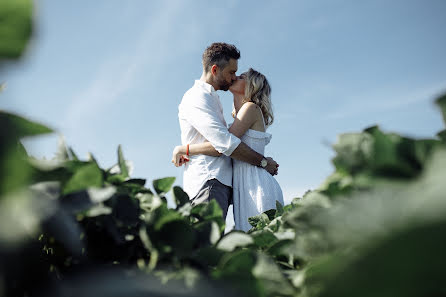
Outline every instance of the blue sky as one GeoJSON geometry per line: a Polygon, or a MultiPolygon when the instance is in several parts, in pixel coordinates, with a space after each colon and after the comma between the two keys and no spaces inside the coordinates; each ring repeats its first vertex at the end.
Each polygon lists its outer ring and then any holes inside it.
{"type": "MultiPolygon", "coordinates": [[[[264,73],[271,83],[275,122],[268,131],[274,135],[266,152],[280,163],[278,180],[284,191],[286,202],[310,189],[316,188],[333,170],[330,160],[334,156],[330,146],[340,133],[360,131],[368,126],[378,124],[382,129],[415,137],[431,137],[444,127],[440,115],[433,103],[435,97],[446,90],[446,2],[442,0],[349,1],[345,0],[317,1],[253,1],[157,1],[135,0],[70,1],[36,0],[36,34],[23,60],[0,74],[0,82],[6,82],[7,86],[0,99],[0,108],[19,113],[56,129],[82,158],[90,151],[103,167],[112,166],[116,161],[117,145],[122,144],[125,156],[134,163],[133,177],[147,178],[149,185],[154,178],[176,176],[178,185],[182,185],[182,171],[170,164],[172,148],[181,141],[176,109],[183,94],[201,74],[201,55],[206,46],[215,41],[234,43],[240,50],[239,73],[251,67],[264,73]]],[[[52,158],[57,146],[57,135],[25,142],[28,149],[34,156],[52,158]]],[[[231,121],[232,95],[219,91],[227,120],[231,121]]]]}

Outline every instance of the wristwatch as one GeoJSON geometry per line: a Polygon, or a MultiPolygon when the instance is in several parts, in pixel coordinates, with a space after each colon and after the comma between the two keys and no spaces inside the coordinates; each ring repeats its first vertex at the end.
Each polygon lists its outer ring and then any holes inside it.
{"type": "Polygon", "coordinates": [[[267,159],[264,157],[263,157],[260,163],[260,165],[262,168],[266,168],[266,167],[268,163],[267,159]]]}

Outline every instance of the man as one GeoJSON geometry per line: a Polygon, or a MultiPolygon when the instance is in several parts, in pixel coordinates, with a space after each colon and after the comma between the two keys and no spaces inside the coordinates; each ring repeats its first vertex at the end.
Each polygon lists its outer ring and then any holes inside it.
{"type": "Polygon", "coordinates": [[[191,199],[192,205],[215,199],[223,210],[223,218],[226,218],[228,208],[232,200],[232,163],[230,157],[264,168],[272,175],[277,174],[278,165],[273,159],[265,157],[251,149],[238,138],[229,132],[224,118],[222,106],[216,91],[221,90],[226,92],[236,79],[236,73],[238,69],[239,50],[233,45],[222,43],[213,43],[204,51],[202,59],[203,67],[203,72],[200,80],[196,80],[194,86],[185,93],[179,106],[179,119],[181,131],[182,145],[200,143],[209,141],[215,149],[223,155],[219,156],[198,155],[191,157],[185,166],[183,179],[184,189],[191,199]]]}

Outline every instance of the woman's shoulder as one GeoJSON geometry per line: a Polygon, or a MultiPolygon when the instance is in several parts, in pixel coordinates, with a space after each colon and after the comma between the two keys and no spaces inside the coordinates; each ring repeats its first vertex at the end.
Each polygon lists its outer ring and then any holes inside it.
{"type": "Polygon", "coordinates": [[[239,110],[246,114],[250,114],[253,116],[257,117],[260,115],[261,111],[260,107],[256,104],[252,102],[245,102],[239,110]]]}
{"type": "Polygon", "coordinates": [[[252,102],[245,102],[241,108],[241,111],[243,108],[243,113],[248,116],[251,120],[252,124],[250,128],[256,130],[260,131],[264,131],[263,118],[262,112],[260,107],[256,104],[252,102]]]}

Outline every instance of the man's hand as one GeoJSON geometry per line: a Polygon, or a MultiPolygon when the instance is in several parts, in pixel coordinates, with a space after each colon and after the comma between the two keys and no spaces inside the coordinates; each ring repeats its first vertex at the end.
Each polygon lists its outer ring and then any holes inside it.
{"type": "Polygon", "coordinates": [[[278,174],[278,170],[279,164],[272,159],[271,157],[267,157],[267,167],[266,165],[265,170],[269,172],[273,176],[278,174]]]}
{"type": "Polygon", "coordinates": [[[177,167],[179,167],[189,161],[188,157],[184,155],[183,149],[182,146],[176,146],[173,151],[172,159],[172,163],[177,167]]]}

